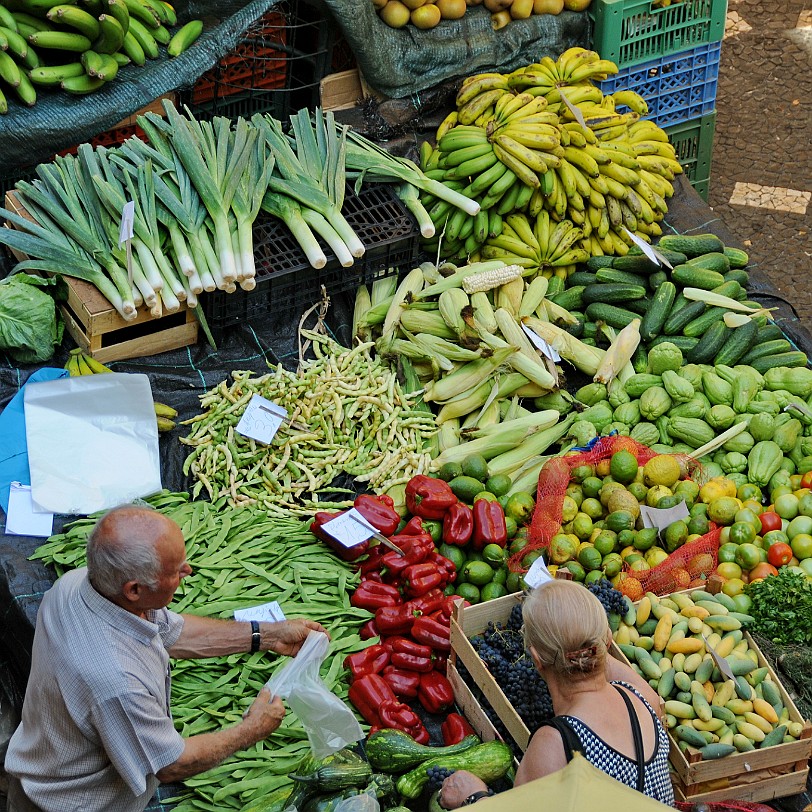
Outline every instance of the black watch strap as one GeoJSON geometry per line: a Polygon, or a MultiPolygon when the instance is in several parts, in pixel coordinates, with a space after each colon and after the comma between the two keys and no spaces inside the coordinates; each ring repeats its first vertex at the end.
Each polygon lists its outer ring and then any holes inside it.
{"type": "Polygon", "coordinates": [[[250,621],[252,631],[251,636],[251,645],[250,652],[253,653],[259,651],[261,642],[261,636],[259,627],[259,623],[255,620],[250,621]]]}
{"type": "Polygon", "coordinates": [[[494,795],[494,790],[489,788],[488,790],[481,790],[473,793],[464,800],[461,806],[466,806],[471,805],[486,797],[490,797],[494,795]]]}

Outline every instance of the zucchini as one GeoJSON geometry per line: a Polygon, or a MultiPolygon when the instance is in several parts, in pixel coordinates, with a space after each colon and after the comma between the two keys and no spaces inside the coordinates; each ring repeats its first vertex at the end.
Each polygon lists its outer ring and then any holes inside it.
{"type": "Polygon", "coordinates": [[[730,264],[729,260],[725,254],[720,252],[711,252],[689,259],[687,264],[696,265],[710,270],[714,270],[724,274],[730,270],[730,264]]]}
{"type": "Polygon", "coordinates": [[[663,248],[683,253],[690,258],[713,252],[724,252],[725,245],[715,234],[703,234],[699,235],[662,235],[656,250],[663,248]]]}
{"type": "Polygon", "coordinates": [[[646,349],[642,343],[639,343],[631,359],[631,363],[635,373],[642,373],[646,372],[648,364],[647,352],[646,349]]]}
{"type": "Polygon", "coordinates": [[[726,246],[723,251],[724,255],[729,259],[731,269],[741,269],[745,268],[749,261],[749,257],[747,253],[740,249],[726,246]]]}
{"type": "Polygon", "coordinates": [[[663,332],[667,335],[677,335],[681,333],[687,324],[704,313],[707,307],[706,303],[699,301],[687,301],[681,293],[675,302],[675,304],[668,316],[663,327],[663,332]],[[678,305],[681,296],[683,300],[683,304],[678,305]]]}
{"type": "Polygon", "coordinates": [[[722,274],[716,271],[703,268],[695,265],[683,264],[673,269],[671,276],[672,280],[684,287],[692,287],[710,291],[724,283],[724,278],[722,274]]]}
{"type": "Polygon", "coordinates": [[[672,343],[680,349],[683,353],[687,353],[694,349],[699,342],[699,338],[679,335],[660,335],[651,340],[649,344],[649,349],[659,344],[666,342],[672,343]]]}
{"type": "Polygon", "coordinates": [[[611,256],[591,256],[585,264],[585,266],[589,271],[596,272],[599,268],[613,267],[614,261],[618,258],[611,256]]]}
{"type": "Polygon", "coordinates": [[[625,303],[631,300],[643,298],[646,292],[644,286],[621,283],[597,283],[586,286],[583,292],[583,302],[588,305],[594,303],[625,303]]]}
{"type": "Polygon", "coordinates": [[[751,319],[738,327],[732,328],[729,336],[713,361],[714,365],[722,364],[730,366],[737,364],[753,345],[758,331],[758,325],[751,319]]]}
{"type": "MultiPolygon", "coordinates": [[[[742,358],[741,363],[751,366],[751,361],[755,360],[762,357],[769,356],[790,351],[792,350],[792,344],[787,340],[783,338],[770,340],[755,344],[742,358]]],[[[761,330],[757,334],[757,340],[760,335],[761,330]]]]}
{"type": "Polygon", "coordinates": [[[742,288],[746,288],[749,283],[749,274],[747,271],[740,269],[731,269],[731,270],[723,274],[725,281],[738,281],[742,288]]]}
{"type": "Polygon", "coordinates": [[[580,285],[568,288],[561,292],[553,295],[547,295],[548,299],[557,305],[568,311],[578,311],[582,310],[585,303],[583,299],[583,294],[586,286],[580,285]]]}
{"type": "Polygon", "coordinates": [[[567,278],[567,284],[571,287],[583,285],[584,286],[594,283],[597,281],[596,273],[588,271],[576,271],[567,278]]]}
{"type": "Polygon", "coordinates": [[[737,281],[733,280],[724,282],[720,285],[712,290],[713,293],[725,296],[740,301],[746,298],[746,292],[737,281]]]}
{"type": "Polygon", "coordinates": [[[367,785],[372,776],[372,770],[370,763],[357,754],[350,750],[345,749],[338,752],[333,760],[323,762],[312,771],[306,774],[292,774],[288,776],[298,783],[307,785],[321,793],[336,792],[348,789],[352,787],[362,787],[367,785]]]}
{"type": "Polygon", "coordinates": [[[789,351],[770,356],[765,356],[755,359],[750,365],[760,373],[764,373],[769,369],[781,367],[806,367],[808,363],[808,359],[806,354],[800,351],[789,351]]]}
{"type": "Polygon", "coordinates": [[[401,772],[415,767],[431,759],[443,756],[452,756],[466,751],[480,743],[477,736],[467,736],[457,744],[446,747],[433,747],[419,744],[405,732],[392,729],[381,729],[368,737],[365,747],[367,758],[374,769],[386,772],[401,772]]]}
{"type": "Polygon", "coordinates": [[[641,341],[649,342],[661,332],[674,303],[676,296],[676,286],[670,281],[662,282],[650,300],[640,326],[641,341]]]}
{"type": "Polygon", "coordinates": [[[686,360],[690,363],[710,363],[716,356],[723,347],[731,332],[721,319],[712,324],[701,337],[698,344],[686,354],[686,360]]]}
{"type": "Polygon", "coordinates": [[[763,326],[759,327],[757,338],[756,345],[769,341],[779,339],[785,339],[785,335],[779,326],[771,321],[763,326]]]}
{"type": "Polygon", "coordinates": [[[683,334],[687,336],[696,337],[700,337],[704,335],[711,325],[721,322],[727,310],[723,308],[712,306],[707,309],[702,315],[689,322],[683,329],[683,334]]]}
{"type": "Polygon", "coordinates": [[[639,315],[626,309],[613,305],[600,302],[594,302],[586,307],[585,316],[592,322],[603,321],[607,324],[617,329],[621,329],[631,323],[635,318],[639,318],[639,315]]]}
{"type": "Polygon", "coordinates": [[[630,272],[611,268],[605,268],[596,272],[596,281],[603,283],[619,283],[636,285],[645,287],[647,283],[646,278],[630,272]]]}

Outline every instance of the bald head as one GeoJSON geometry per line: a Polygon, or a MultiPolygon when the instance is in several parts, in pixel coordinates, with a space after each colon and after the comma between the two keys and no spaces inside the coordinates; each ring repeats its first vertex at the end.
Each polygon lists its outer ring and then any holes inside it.
{"type": "Polygon", "coordinates": [[[112,600],[120,597],[125,584],[134,581],[152,590],[157,589],[165,558],[168,552],[184,542],[181,533],[176,523],[153,509],[130,505],[126,505],[112,509],[100,518],[88,539],[87,550],[87,560],[88,572],[91,583],[98,592],[112,600]]]}

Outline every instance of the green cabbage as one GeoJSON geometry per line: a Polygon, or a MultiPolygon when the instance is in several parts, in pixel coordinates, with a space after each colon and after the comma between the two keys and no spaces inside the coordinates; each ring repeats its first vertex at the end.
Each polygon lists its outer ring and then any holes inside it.
{"type": "Polygon", "coordinates": [[[59,286],[61,281],[23,274],[17,274],[0,281],[0,350],[5,350],[14,361],[21,363],[43,362],[51,358],[56,347],[61,343],[64,326],[56,307],[54,298],[41,288],[59,286]]]}

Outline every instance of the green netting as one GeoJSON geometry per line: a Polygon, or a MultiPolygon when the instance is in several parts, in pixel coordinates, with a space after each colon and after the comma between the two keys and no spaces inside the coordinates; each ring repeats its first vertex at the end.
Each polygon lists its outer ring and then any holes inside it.
{"type": "Polygon", "coordinates": [[[180,0],[176,6],[180,21],[203,19],[205,23],[204,33],[190,50],[176,58],[150,61],[143,67],[129,66],[121,70],[117,79],[97,92],[86,96],[74,97],[62,92],[41,91],[34,108],[25,108],[12,101],[7,115],[0,117],[0,174],[10,176],[19,170],[49,158],[56,152],[92,138],[106,130],[163,94],[193,83],[235,45],[244,31],[279,0],[180,0]]]}
{"type": "Polygon", "coordinates": [[[800,645],[781,646],[762,636],[753,634],[755,641],[768,661],[778,673],[785,688],[795,703],[802,716],[807,720],[812,720],[812,647],[800,645]]]}
{"type": "Polygon", "coordinates": [[[462,20],[441,22],[435,29],[421,30],[409,25],[401,29],[392,29],[380,20],[371,2],[359,0],[325,0],[351,46],[365,80],[376,90],[390,97],[401,98],[414,94],[449,80],[488,70],[509,71],[548,55],[555,57],[568,48],[576,45],[588,46],[591,24],[586,13],[563,12],[559,15],[535,15],[525,20],[516,20],[494,33],[489,13],[483,6],[469,7],[462,20]]]}

